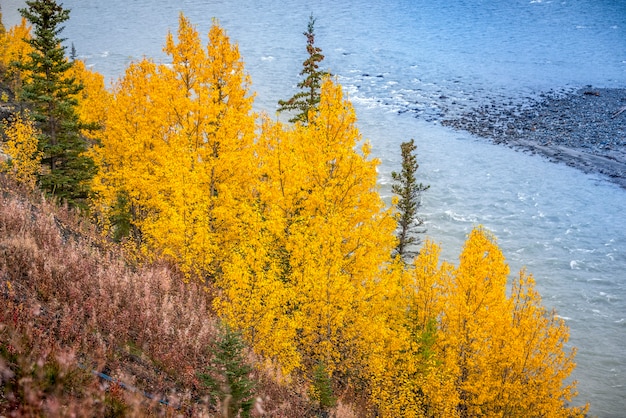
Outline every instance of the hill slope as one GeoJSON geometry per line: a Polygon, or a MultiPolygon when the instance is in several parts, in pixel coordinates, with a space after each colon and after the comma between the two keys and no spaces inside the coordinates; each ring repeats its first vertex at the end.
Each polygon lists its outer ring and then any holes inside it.
{"type": "MultiPolygon", "coordinates": [[[[0,415],[33,416],[125,416],[166,415],[220,416],[219,400],[212,399],[198,377],[215,359],[216,342],[220,337],[218,319],[211,313],[209,292],[194,284],[185,284],[175,268],[164,263],[141,267],[127,266],[121,248],[102,239],[90,224],[68,210],[21,192],[14,183],[0,175],[0,321],[0,415]]],[[[268,415],[303,416],[312,409],[296,389],[282,386],[263,372],[256,370],[249,376],[256,384],[255,395],[264,400],[262,407],[268,415]]],[[[254,357],[248,353],[248,359],[254,364],[254,357]]]]}

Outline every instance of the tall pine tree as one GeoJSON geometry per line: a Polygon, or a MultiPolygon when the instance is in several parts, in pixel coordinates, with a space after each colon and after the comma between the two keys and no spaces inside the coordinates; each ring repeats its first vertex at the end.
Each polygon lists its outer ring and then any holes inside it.
{"type": "Polygon", "coordinates": [[[77,103],[77,94],[84,88],[68,73],[74,63],[65,57],[64,39],[59,37],[64,28],[62,24],[69,19],[69,12],[53,0],[35,0],[26,2],[27,7],[19,11],[33,26],[32,38],[24,40],[33,48],[27,60],[14,64],[26,75],[20,96],[32,110],[32,116],[41,134],[39,138],[39,149],[43,155],[42,161],[44,168],[39,176],[39,184],[42,189],[74,205],[82,206],[88,195],[90,181],[95,172],[93,160],[84,154],[88,147],[87,141],[79,132],[88,127],[81,122],[76,110],[77,103]]]}
{"type": "Polygon", "coordinates": [[[309,111],[316,109],[320,101],[320,93],[323,77],[330,75],[328,71],[319,70],[319,64],[324,58],[321,49],[315,45],[315,38],[314,27],[316,19],[310,14],[307,31],[303,33],[307,39],[307,49],[308,57],[303,63],[303,68],[300,75],[306,77],[296,85],[301,90],[289,99],[285,101],[279,99],[279,112],[285,111],[298,112],[289,121],[293,123],[300,122],[306,125],[309,121],[309,111]]]}

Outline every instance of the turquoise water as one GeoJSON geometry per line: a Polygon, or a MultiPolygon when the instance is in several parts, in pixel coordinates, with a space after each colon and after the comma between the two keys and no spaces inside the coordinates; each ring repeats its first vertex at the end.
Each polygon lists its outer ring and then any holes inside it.
{"type": "MultiPolygon", "coordinates": [[[[571,345],[578,347],[576,377],[580,394],[576,403],[591,402],[591,414],[603,417],[622,417],[626,408],[626,249],[626,192],[598,176],[583,174],[573,169],[439,126],[438,121],[486,100],[531,97],[545,90],[592,85],[599,87],[626,87],[626,1],[473,0],[459,1],[317,1],[314,8],[304,0],[219,1],[111,0],[107,1],[65,0],[63,5],[73,10],[64,34],[76,47],[78,54],[111,82],[121,75],[127,63],[145,56],[166,60],[162,48],[167,30],[175,31],[180,10],[205,34],[215,16],[240,48],[257,93],[256,108],[274,114],[278,99],[291,97],[305,53],[303,32],[310,13],[317,15],[316,40],[326,55],[325,64],[339,79],[355,105],[362,133],[372,141],[374,154],[382,160],[380,171],[381,193],[389,195],[390,170],[399,169],[399,144],[413,137],[417,141],[422,181],[431,185],[423,200],[423,214],[428,230],[427,235],[444,246],[444,257],[454,262],[465,236],[473,226],[481,224],[494,232],[514,272],[525,266],[535,277],[545,304],[566,319],[571,331],[571,345]]],[[[5,23],[15,23],[16,0],[2,0],[5,23]]]]}

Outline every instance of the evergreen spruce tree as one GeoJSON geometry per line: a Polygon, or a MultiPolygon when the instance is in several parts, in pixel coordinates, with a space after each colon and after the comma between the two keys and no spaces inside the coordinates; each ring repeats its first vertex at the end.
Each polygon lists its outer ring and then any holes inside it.
{"type": "Polygon", "coordinates": [[[319,410],[317,416],[322,417],[329,417],[329,410],[336,405],[337,399],[333,394],[332,383],[332,379],[329,375],[325,364],[320,362],[313,370],[312,387],[312,397],[317,402],[319,410]]]}
{"type": "Polygon", "coordinates": [[[70,54],[70,59],[73,63],[75,61],[77,57],[77,52],[74,44],[72,41],[71,45],[70,54]]]}
{"type": "Polygon", "coordinates": [[[412,138],[409,142],[403,142],[401,145],[402,169],[400,172],[392,172],[392,178],[394,182],[392,186],[392,192],[399,196],[397,205],[398,213],[398,243],[395,252],[403,259],[414,255],[418,253],[409,247],[419,244],[420,240],[416,234],[424,231],[418,228],[423,225],[423,220],[418,215],[418,211],[421,206],[421,193],[427,190],[430,186],[417,182],[416,173],[419,167],[415,153],[416,147],[412,138]]]}
{"type": "Polygon", "coordinates": [[[69,19],[69,12],[52,0],[34,0],[26,2],[27,7],[19,11],[33,26],[33,37],[26,40],[33,48],[28,60],[15,64],[19,70],[24,71],[28,75],[24,80],[20,97],[31,108],[33,118],[41,134],[39,138],[39,149],[43,154],[44,168],[39,176],[39,186],[45,191],[74,205],[82,206],[88,195],[90,181],[95,172],[94,163],[85,153],[88,147],[87,140],[81,135],[80,131],[89,127],[81,122],[76,111],[77,95],[83,87],[75,78],[69,77],[68,72],[74,63],[66,58],[63,40],[59,36],[64,28],[62,24],[69,19]]]}
{"type": "Polygon", "coordinates": [[[240,335],[226,325],[222,330],[216,343],[214,363],[208,366],[205,373],[198,375],[208,389],[213,400],[219,400],[222,404],[224,417],[250,417],[251,411],[254,404],[253,390],[255,385],[250,376],[253,369],[247,362],[245,356],[245,346],[240,335]]]}
{"type": "Polygon", "coordinates": [[[330,73],[319,69],[319,63],[325,58],[320,48],[315,46],[315,40],[314,25],[316,20],[311,13],[309,19],[307,31],[303,33],[307,39],[307,49],[308,57],[303,63],[303,68],[299,75],[306,77],[301,82],[296,85],[302,90],[286,101],[279,100],[279,112],[286,111],[297,112],[295,116],[289,120],[291,123],[300,122],[307,125],[309,118],[309,111],[317,108],[320,101],[320,92],[322,81],[324,77],[330,75],[330,73]]]}

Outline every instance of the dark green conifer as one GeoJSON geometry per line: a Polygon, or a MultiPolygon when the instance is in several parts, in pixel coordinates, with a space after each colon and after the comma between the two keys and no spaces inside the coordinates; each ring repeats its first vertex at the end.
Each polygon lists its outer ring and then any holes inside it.
{"type": "Polygon", "coordinates": [[[70,59],[73,63],[75,61],[77,57],[77,52],[74,44],[72,41],[71,45],[70,54],[70,59]]]}
{"type": "Polygon", "coordinates": [[[423,220],[418,215],[418,211],[421,206],[421,194],[431,187],[417,182],[416,173],[419,167],[415,153],[416,147],[412,138],[409,142],[403,142],[401,145],[402,169],[399,173],[392,171],[392,178],[394,182],[392,186],[392,192],[399,196],[397,205],[398,213],[398,243],[395,252],[403,259],[410,256],[414,256],[417,252],[413,248],[421,242],[417,234],[425,232],[418,227],[423,226],[423,220]]]}
{"type": "Polygon", "coordinates": [[[34,48],[27,61],[14,64],[26,75],[23,83],[20,97],[32,111],[32,116],[41,134],[39,140],[39,148],[43,153],[43,168],[38,180],[41,188],[48,193],[68,202],[73,205],[83,206],[88,195],[90,182],[95,172],[95,167],[92,159],[85,155],[89,143],[80,133],[81,129],[89,128],[80,121],[76,111],[77,95],[83,87],[76,79],[68,76],[68,72],[74,63],[66,58],[63,40],[59,36],[64,28],[62,24],[69,19],[69,12],[53,0],[34,0],[26,2],[27,7],[19,11],[32,25],[32,39],[25,40],[34,48]]]}
{"type": "Polygon", "coordinates": [[[320,417],[329,417],[329,410],[336,405],[337,399],[333,394],[332,379],[329,375],[326,367],[324,363],[319,363],[313,371],[312,388],[312,394],[314,399],[317,403],[319,408],[318,415],[320,417]]]}
{"type": "Polygon", "coordinates": [[[288,100],[279,100],[279,112],[285,111],[298,112],[289,121],[293,123],[300,122],[304,124],[308,124],[309,111],[317,108],[320,101],[320,92],[322,81],[324,77],[330,75],[328,71],[319,70],[319,63],[325,58],[320,48],[315,46],[315,38],[314,27],[316,19],[310,14],[307,31],[303,33],[307,39],[307,49],[308,57],[303,63],[303,69],[299,74],[305,78],[296,85],[301,90],[288,100]]]}
{"type": "Polygon", "coordinates": [[[247,363],[245,355],[245,346],[240,335],[226,325],[221,331],[214,350],[215,357],[213,363],[206,368],[206,372],[199,376],[210,392],[211,397],[215,400],[220,400],[225,410],[224,415],[230,417],[250,417],[251,411],[254,404],[253,390],[255,385],[250,376],[253,368],[247,363]]]}

